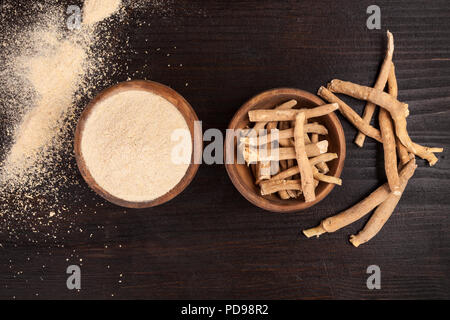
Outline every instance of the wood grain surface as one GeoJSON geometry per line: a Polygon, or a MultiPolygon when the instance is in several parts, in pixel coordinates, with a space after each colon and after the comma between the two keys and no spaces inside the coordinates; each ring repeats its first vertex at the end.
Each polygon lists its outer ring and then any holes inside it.
{"type": "MultiPolygon", "coordinates": [[[[67,213],[67,229],[61,226],[52,242],[26,242],[28,230],[23,230],[16,240],[0,230],[0,298],[121,299],[139,298],[154,299],[327,299],[450,298],[450,24],[450,4],[449,0],[421,1],[376,1],[381,8],[382,30],[366,29],[366,9],[373,1],[280,1],[270,0],[226,1],[168,0],[165,8],[129,11],[128,24],[117,24],[116,33],[129,41],[129,48],[118,48],[116,57],[119,67],[113,84],[130,78],[145,78],[163,83],[173,88],[187,99],[203,122],[203,129],[218,128],[224,131],[237,109],[254,94],[276,87],[291,87],[313,92],[335,77],[365,85],[373,85],[384,54],[386,29],[393,31],[396,47],[394,57],[399,85],[399,99],[409,104],[408,128],[413,141],[430,146],[445,147],[436,166],[431,168],[422,160],[397,209],[379,235],[370,242],[356,249],[349,244],[348,237],[362,228],[367,218],[334,234],[325,235],[318,239],[307,239],[300,233],[303,228],[315,226],[322,219],[353,205],[385,181],[382,146],[368,138],[362,150],[352,143],[357,131],[339,115],[346,135],[347,157],[342,176],[344,186],[335,188],[327,198],[312,208],[295,214],[274,214],[255,207],[241,196],[231,183],[223,165],[202,165],[190,186],[175,199],[159,207],[139,210],[121,208],[108,203],[93,193],[76,171],[75,158],[67,158],[66,171],[80,181],[80,186],[67,190],[66,203],[75,214],[67,213]],[[71,264],[81,265],[82,290],[70,292],[66,287],[66,268],[71,264]],[[381,269],[381,290],[368,290],[366,285],[368,265],[378,265],[381,269]]],[[[365,103],[346,99],[360,114],[365,103]]],[[[0,137],[1,152],[6,152],[6,142],[0,137]]]]}

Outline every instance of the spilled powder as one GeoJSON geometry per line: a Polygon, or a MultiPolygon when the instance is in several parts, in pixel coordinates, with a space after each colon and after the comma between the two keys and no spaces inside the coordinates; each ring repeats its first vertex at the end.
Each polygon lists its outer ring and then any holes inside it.
{"type": "MultiPolygon", "coordinates": [[[[75,106],[75,94],[87,86],[85,79],[87,75],[100,67],[102,63],[93,56],[91,50],[97,39],[96,29],[84,27],[79,30],[67,35],[64,29],[64,17],[60,14],[53,18],[53,12],[43,16],[44,21],[48,19],[48,24],[28,34],[32,46],[27,52],[17,52],[12,55],[11,73],[21,73],[23,86],[29,87],[32,94],[32,105],[16,126],[13,138],[13,143],[1,168],[0,182],[12,186],[36,185],[39,174],[44,163],[48,163],[56,148],[61,147],[61,136],[67,125],[67,121],[73,114],[75,106]]],[[[102,17],[108,17],[114,13],[113,8],[107,5],[103,7],[99,4],[111,3],[110,0],[97,0],[93,6],[91,1],[87,2],[88,6],[83,10],[90,19],[91,23],[99,22],[102,17]],[[91,14],[89,10],[94,10],[95,14],[91,14]]],[[[119,5],[113,7],[119,10],[119,5]]]]}
{"type": "Polygon", "coordinates": [[[125,33],[126,26],[135,25],[136,17],[142,16],[142,22],[137,25],[148,25],[148,17],[160,17],[171,13],[175,0],[123,0],[115,12],[109,4],[117,0],[102,0],[103,6],[94,6],[91,0],[84,1],[83,13],[87,22],[78,30],[69,30],[66,24],[68,8],[57,1],[2,0],[0,6],[0,99],[0,247],[8,245],[16,246],[22,241],[42,244],[48,242],[62,247],[68,238],[83,232],[81,218],[108,204],[97,197],[82,183],[73,154],[73,135],[79,115],[88,102],[101,90],[115,83],[119,79],[149,77],[148,72],[132,72],[128,67],[130,53],[137,54],[130,46],[130,37],[125,33]]]}
{"type": "Polygon", "coordinates": [[[60,42],[53,48],[39,56],[32,57],[25,62],[27,72],[26,76],[36,91],[35,105],[24,117],[16,133],[15,141],[10,151],[4,168],[5,172],[20,178],[38,161],[42,154],[43,148],[48,145],[58,134],[63,121],[71,107],[73,96],[85,72],[86,49],[75,45],[71,40],[65,40],[60,42]]]}
{"type": "Polygon", "coordinates": [[[121,0],[86,0],[84,4],[83,11],[83,24],[87,25],[91,25],[101,21],[109,17],[118,11],[121,5],[121,0]]]}
{"type": "MultiPolygon", "coordinates": [[[[65,121],[73,107],[74,94],[83,84],[84,77],[96,67],[93,59],[89,57],[91,53],[90,48],[95,42],[96,35],[91,26],[117,13],[121,6],[121,0],[86,0],[83,7],[83,25],[81,30],[65,38],[62,30],[57,28],[57,21],[54,21],[45,29],[30,34],[36,46],[37,55],[34,51],[32,56],[20,56],[15,58],[15,64],[23,66],[21,71],[25,74],[25,78],[31,85],[35,93],[33,108],[25,114],[15,134],[15,142],[12,146],[4,166],[4,171],[7,176],[2,178],[10,181],[24,183],[30,169],[41,160],[42,156],[48,157],[48,147],[60,133],[65,121]]],[[[63,17],[58,17],[63,21],[63,17]]]]}
{"type": "Polygon", "coordinates": [[[191,157],[192,151],[191,137],[185,119],[175,106],[161,96],[145,91],[132,90],[115,94],[100,103],[95,107],[87,120],[82,134],[81,147],[82,156],[90,173],[99,186],[115,197],[128,201],[137,202],[153,200],[167,193],[179,183],[187,171],[191,157]],[[180,143],[185,143],[182,147],[186,152],[181,155],[183,159],[177,158],[180,154],[174,152],[180,143]],[[182,141],[172,140],[172,134],[184,134],[182,141]]]}
{"type": "MultiPolygon", "coordinates": [[[[79,30],[69,31],[66,26],[66,7],[46,3],[32,4],[23,7],[15,1],[6,1],[0,3],[0,47],[0,62],[2,66],[0,77],[0,109],[3,151],[0,156],[0,233],[16,238],[24,232],[29,241],[34,241],[33,234],[53,238],[56,226],[63,218],[60,214],[70,210],[65,203],[75,203],[81,199],[65,200],[74,194],[66,194],[68,189],[75,190],[79,184],[73,158],[72,135],[78,112],[77,108],[78,100],[84,98],[98,83],[107,84],[117,68],[109,59],[115,56],[111,49],[111,43],[116,41],[110,31],[110,25],[104,24],[89,27],[84,26],[79,30]],[[31,14],[21,15],[17,8],[31,14]],[[16,14],[19,20],[13,19],[16,14]]],[[[115,12],[109,12],[104,16],[109,16],[115,12]]]]}

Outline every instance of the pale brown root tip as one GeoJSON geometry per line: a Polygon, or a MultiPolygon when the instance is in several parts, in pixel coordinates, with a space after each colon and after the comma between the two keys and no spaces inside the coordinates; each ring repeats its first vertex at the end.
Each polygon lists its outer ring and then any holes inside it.
{"type": "Polygon", "coordinates": [[[351,235],[349,240],[354,247],[358,247],[362,244],[356,239],[358,238],[354,235],[351,235]]]}
{"type": "Polygon", "coordinates": [[[394,51],[394,40],[393,35],[388,29],[387,33],[388,41],[388,45],[387,50],[389,55],[392,56],[394,51]]]}
{"type": "Polygon", "coordinates": [[[304,235],[308,238],[314,237],[314,236],[318,237],[326,232],[322,227],[321,225],[317,226],[317,227],[305,230],[302,231],[304,235]]]}
{"type": "Polygon", "coordinates": [[[317,93],[320,97],[322,90],[323,92],[324,87],[322,86],[318,89],[317,93]]]}
{"type": "Polygon", "coordinates": [[[327,153],[328,149],[329,144],[327,140],[323,140],[319,142],[318,141],[317,146],[321,154],[327,153]]]}
{"type": "Polygon", "coordinates": [[[332,92],[334,92],[332,88],[337,81],[339,81],[338,79],[334,79],[330,81],[327,86],[327,89],[331,91],[332,92]]]}
{"type": "Polygon", "coordinates": [[[364,140],[362,139],[358,139],[359,135],[358,135],[354,142],[358,147],[362,148],[364,144],[364,140]]]}

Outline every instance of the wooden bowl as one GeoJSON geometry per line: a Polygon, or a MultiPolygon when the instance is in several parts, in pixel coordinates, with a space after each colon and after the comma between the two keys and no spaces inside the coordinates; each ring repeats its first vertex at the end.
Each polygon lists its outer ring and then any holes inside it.
{"type": "MultiPolygon", "coordinates": [[[[312,202],[304,202],[303,198],[297,199],[282,200],[276,195],[262,196],[259,187],[255,185],[253,175],[250,168],[245,164],[237,164],[236,157],[237,140],[231,135],[227,135],[225,143],[225,159],[227,154],[234,154],[235,160],[232,164],[226,164],[226,169],[232,182],[239,192],[249,201],[255,205],[263,209],[274,212],[293,212],[303,210],[313,206],[325,198],[333,189],[334,185],[321,182],[316,190],[316,199],[312,202]]],[[[297,100],[299,107],[309,108],[325,104],[325,102],[315,95],[302,90],[287,88],[280,88],[267,91],[255,96],[243,105],[234,116],[228,128],[233,130],[245,128],[249,124],[248,111],[255,109],[268,109],[292,99],[297,100]]],[[[338,117],[333,113],[310,121],[318,121],[328,129],[328,134],[326,138],[329,142],[329,147],[328,152],[336,153],[338,158],[328,163],[330,170],[329,175],[340,177],[344,164],[346,152],[345,135],[338,117]]]]}
{"type": "Polygon", "coordinates": [[[198,118],[191,106],[182,96],[172,89],[166,86],[156,82],[140,80],[126,82],[120,83],[103,91],[90,102],[83,112],[80,118],[76,129],[74,147],[77,164],[80,172],[87,184],[100,196],[112,203],[123,207],[134,208],[145,208],[157,206],[169,201],[182,192],[190,183],[193,179],[199,167],[198,161],[194,161],[198,155],[194,154],[194,150],[202,150],[203,143],[201,135],[196,135],[194,131],[194,123],[198,118]],[[84,127],[87,119],[94,108],[101,102],[111,96],[127,90],[140,90],[154,93],[164,98],[173,104],[180,112],[186,121],[191,134],[193,150],[192,155],[191,162],[183,178],[175,187],[165,194],[160,197],[150,201],[142,202],[130,202],[116,197],[110,194],[97,184],[86,165],[81,150],[81,144],[84,127]],[[200,148],[193,148],[196,144],[200,148]]]}

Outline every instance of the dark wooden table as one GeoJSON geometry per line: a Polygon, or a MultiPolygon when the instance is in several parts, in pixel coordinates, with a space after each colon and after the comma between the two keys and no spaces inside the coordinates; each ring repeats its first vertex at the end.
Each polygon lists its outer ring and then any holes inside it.
{"type": "MultiPolygon", "coordinates": [[[[395,33],[395,58],[401,100],[409,103],[411,114],[407,127],[413,139],[419,143],[445,148],[436,166],[431,168],[422,160],[395,213],[379,235],[370,242],[356,249],[349,244],[348,237],[362,228],[367,218],[339,232],[308,240],[301,233],[302,228],[315,226],[320,220],[353,205],[385,181],[382,147],[369,138],[362,150],[352,143],[357,131],[339,114],[347,137],[347,158],[342,176],[344,183],[313,209],[293,214],[278,214],[263,211],[247,202],[232,185],[223,165],[202,165],[192,184],[176,199],[160,207],[143,210],[128,210],[109,204],[91,192],[75,169],[68,169],[81,183],[68,192],[66,204],[74,214],[66,213],[67,228],[59,226],[54,241],[26,241],[26,230],[16,239],[0,232],[0,298],[43,298],[84,299],[88,298],[205,299],[281,299],[450,298],[450,142],[450,4],[449,0],[423,1],[376,1],[381,8],[382,30],[367,30],[367,8],[374,1],[218,1],[168,0],[165,8],[129,11],[129,24],[117,25],[117,33],[129,38],[129,46],[116,54],[121,66],[111,83],[133,78],[146,78],[167,84],[182,94],[193,105],[205,129],[214,128],[225,130],[234,113],[251,96],[273,87],[295,87],[314,92],[334,77],[372,86],[384,54],[386,29],[395,33]],[[66,268],[71,264],[81,265],[82,290],[70,292],[66,287],[66,268]],[[381,269],[381,290],[368,290],[366,285],[368,265],[378,265],[381,269]],[[84,201],[70,201],[71,194],[84,201]]],[[[351,101],[352,106],[362,113],[363,102],[351,101]]],[[[67,158],[68,163],[74,168],[74,158],[67,158]]]]}

